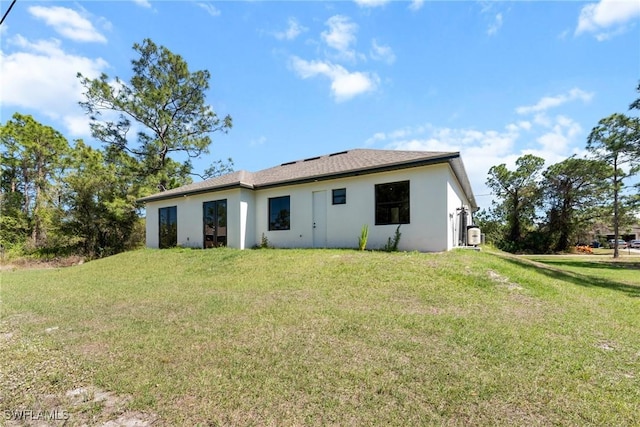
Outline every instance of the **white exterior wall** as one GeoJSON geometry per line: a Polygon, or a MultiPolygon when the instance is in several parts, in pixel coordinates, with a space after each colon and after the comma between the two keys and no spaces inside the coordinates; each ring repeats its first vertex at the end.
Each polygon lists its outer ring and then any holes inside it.
{"type": "Polygon", "coordinates": [[[159,248],[159,220],[158,209],[164,207],[173,206],[171,199],[166,205],[162,202],[147,202],[145,208],[145,228],[146,246],[150,248],[159,248]]]}
{"type": "Polygon", "coordinates": [[[314,221],[313,208],[314,192],[324,192],[326,213],[325,217],[326,239],[321,239],[323,246],[337,248],[356,248],[363,224],[369,224],[368,249],[381,249],[394,235],[397,225],[375,225],[375,185],[400,181],[410,181],[410,224],[401,224],[399,250],[405,251],[416,250],[426,252],[446,251],[457,245],[457,209],[468,202],[448,163],[289,186],[269,188],[256,191],[242,188],[181,197],[173,199],[147,203],[146,241],[148,247],[158,248],[158,208],[177,206],[178,230],[178,246],[203,248],[203,202],[227,199],[227,246],[240,249],[250,248],[261,242],[263,233],[272,246],[279,248],[314,248],[314,221]],[[268,231],[268,198],[290,196],[290,229],[268,231]],[[332,189],[346,188],[346,204],[332,205],[332,189]]]}
{"type": "Polygon", "coordinates": [[[203,203],[208,201],[227,200],[227,246],[235,248],[244,248],[246,232],[248,225],[247,218],[242,216],[242,205],[246,214],[248,210],[245,206],[252,201],[247,201],[247,196],[242,189],[233,189],[231,190],[183,196],[172,199],[148,202],[146,208],[146,237],[147,247],[159,248],[159,235],[158,208],[177,206],[177,242],[178,246],[198,248],[203,248],[204,244],[203,215],[203,203]]]}
{"type": "MultiPolygon", "coordinates": [[[[240,228],[238,231],[238,246],[227,245],[230,247],[241,249],[251,248],[259,242],[254,239],[255,233],[255,195],[253,191],[248,189],[241,189],[239,192],[239,197],[238,224],[240,228]]],[[[228,214],[228,223],[229,221],[229,212],[228,214]]],[[[229,226],[229,230],[231,230],[231,226],[229,226]]]]}
{"type": "Polygon", "coordinates": [[[264,233],[270,244],[276,247],[296,247],[309,248],[314,246],[313,235],[313,193],[317,191],[325,191],[326,203],[326,235],[327,247],[342,248],[356,248],[362,227],[366,223],[369,227],[368,249],[380,249],[387,243],[389,237],[393,238],[397,225],[375,225],[375,184],[410,180],[410,224],[401,224],[399,250],[440,251],[449,249],[447,187],[452,174],[447,163],[416,168],[373,174],[263,190],[256,193],[256,233],[255,238],[258,243],[264,233]],[[268,198],[290,196],[290,230],[268,230],[268,198]],[[346,188],[346,205],[332,205],[332,189],[346,188]]]}
{"type": "Polygon", "coordinates": [[[451,172],[447,185],[447,208],[449,215],[450,223],[448,229],[448,240],[449,244],[447,249],[450,249],[459,245],[460,214],[462,206],[466,207],[467,225],[471,225],[471,213],[468,200],[467,200],[461,187],[454,174],[451,172]]]}

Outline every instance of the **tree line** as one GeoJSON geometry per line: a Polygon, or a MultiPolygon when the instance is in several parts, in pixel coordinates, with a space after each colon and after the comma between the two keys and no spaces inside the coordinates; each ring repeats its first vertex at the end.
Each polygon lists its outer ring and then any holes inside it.
{"type": "MultiPolygon", "coordinates": [[[[59,132],[34,120],[31,116],[17,113],[0,128],[0,246],[17,256],[33,254],[51,256],[77,254],[90,258],[115,254],[144,244],[144,223],[138,198],[190,183],[194,175],[204,179],[233,171],[232,159],[214,161],[202,174],[194,172],[191,160],[209,154],[212,133],[228,131],[232,126],[231,116],[219,117],[206,100],[210,74],[205,70],[190,72],[184,58],[146,38],[142,43],[132,45],[138,57],[131,61],[133,74],[128,82],[103,74],[94,80],[77,73],[85,94],[80,106],[90,118],[91,135],[103,145],[97,149],[81,140],[70,142],[59,132]]],[[[476,214],[476,220],[491,243],[508,252],[563,252],[583,237],[584,231],[599,223],[613,229],[616,237],[627,223],[638,221],[639,185],[626,192],[627,182],[640,171],[640,118],[617,113],[601,120],[588,136],[586,149],[590,156],[583,158],[572,157],[544,169],[545,159],[526,154],[517,160],[514,170],[509,170],[504,163],[489,169],[487,184],[495,197],[491,207],[476,214]]],[[[640,110],[639,98],[630,105],[629,110],[640,110]]]]}
{"type": "MultiPolygon", "coordinates": [[[[486,183],[495,197],[491,207],[478,213],[475,218],[486,234],[487,238],[499,248],[511,252],[545,253],[566,251],[573,245],[586,239],[587,232],[599,225],[613,230],[616,240],[613,257],[619,256],[617,241],[623,228],[639,222],[640,200],[640,184],[630,185],[630,180],[640,172],[640,118],[626,114],[616,113],[600,120],[590,133],[586,142],[586,156],[582,158],[574,156],[545,168],[545,159],[530,154],[524,155],[517,159],[514,170],[509,170],[504,163],[490,168],[486,183]]],[[[629,111],[640,110],[640,97],[629,106],[629,111]]],[[[640,93],[640,83],[636,89],[640,93]]]]}
{"type": "Polygon", "coordinates": [[[16,113],[0,129],[0,242],[2,249],[13,255],[59,256],[77,254],[90,258],[115,254],[144,244],[144,221],[141,214],[142,206],[136,201],[141,197],[190,183],[193,176],[208,178],[234,170],[232,159],[214,161],[203,173],[195,173],[191,160],[209,154],[212,132],[228,132],[232,125],[231,116],[219,117],[206,101],[210,75],[206,70],[190,72],[184,58],[146,38],[142,44],[134,44],[133,49],[139,56],[132,61],[133,76],[127,83],[118,77],[111,79],[105,74],[93,79],[77,74],[84,91],[84,100],[79,105],[89,116],[92,136],[103,144],[100,148],[93,147],[81,140],[70,142],[57,130],[36,121],[32,116],[16,113]]]}

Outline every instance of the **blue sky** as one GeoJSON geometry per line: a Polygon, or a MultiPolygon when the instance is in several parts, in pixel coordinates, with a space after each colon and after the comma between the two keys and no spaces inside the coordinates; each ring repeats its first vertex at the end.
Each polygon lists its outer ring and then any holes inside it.
{"type": "MultiPolygon", "coordinates": [[[[640,80],[640,2],[636,0],[587,2],[363,1],[130,1],[17,1],[0,30],[0,119],[4,124],[14,112],[26,113],[62,132],[70,141],[80,138],[93,144],[86,119],[77,102],[83,99],[76,73],[97,77],[101,72],[127,80],[131,77],[132,45],[148,38],[185,58],[191,70],[208,69],[212,77],[207,99],[220,116],[231,114],[235,127],[227,134],[214,134],[210,155],[193,163],[199,173],[217,159],[233,158],[236,170],[256,171],[289,161],[355,148],[460,151],[480,206],[487,207],[492,199],[484,184],[490,167],[505,162],[510,168],[518,157],[531,152],[554,164],[573,154],[583,155],[587,136],[598,120],[616,112],[627,113],[628,105],[640,95],[634,91],[640,80]]],[[[1,0],[0,11],[4,14],[11,1],[1,0]]]]}

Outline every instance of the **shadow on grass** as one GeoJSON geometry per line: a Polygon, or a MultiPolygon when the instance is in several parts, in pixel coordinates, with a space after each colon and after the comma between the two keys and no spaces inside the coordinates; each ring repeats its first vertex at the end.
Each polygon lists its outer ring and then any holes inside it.
{"type": "Polygon", "coordinates": [[[608,279],[592,276],[587,274],[579,273],[563,270],[562,266],[578,267],[585,268],[598,268],[614,270],[627,269],[640,269],[640,263],[624,263],[627,265],[623,265],[613,262],[599,262],[577,261],[555,260],[535,261],[524,258],[519,258],[515,256],[502,256],[505,260],[526,269],[533,270],[554,279],[561,280],[580,286],[589,287],[598,287],[620,292],[624,293],[631,297],[640,297],[640,285],[636,286],[608,279]]]}
{"type": "Polygon", "coordinates": [[[636,262],[594,261],[569,261],[561,259],[556,260],[546,259],[543,261],[534,260],[537,262],[549,265],[558,266],[562,267],[563,266],[598,269],[619,270],[640,270],[640,262],[636,262]]]}

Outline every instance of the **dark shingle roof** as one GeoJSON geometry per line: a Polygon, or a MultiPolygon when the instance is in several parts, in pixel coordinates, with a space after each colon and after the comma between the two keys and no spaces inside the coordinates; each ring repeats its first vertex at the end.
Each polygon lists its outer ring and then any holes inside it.
{"type": "Polygon", "coordinates": [[[475,207],[475,200],[465,171],[458,152],[399,151],[395,150],[353,149],[345,151],[286,163],[254,173],[242,170],[152,195],[139,199],[143,202],[166,199],[191,194],[222,190],[227,188],[240,187],[255,189],[323,180],[413,167],[432,164],[449,162],[472,205],[475,207]]]}

